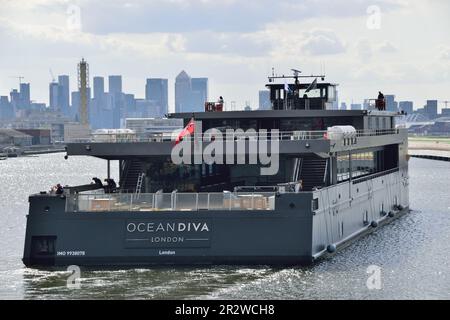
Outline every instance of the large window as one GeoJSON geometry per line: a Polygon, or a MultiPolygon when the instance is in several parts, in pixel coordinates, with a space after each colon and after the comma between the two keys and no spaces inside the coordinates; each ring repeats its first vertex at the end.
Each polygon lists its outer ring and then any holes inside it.
{"type": "Polygon", "coordinates": [[[360,177],[361,176],[370,174],[375,173],[377,169],[375,152],[366,152],[362,153],[358,153],[352,154],[352,178],[360,177]]]}
{"type": "Polygon", "coordinates": [[[339,155],[337,158],[337,180],[338,182],[342,182],[348,180],[350,177],[350,159],[348,154],[346,155],[339,155]]]}
{"type": "Polygon", "coordinates": [[[350,179],[350,170],[351,172],[351,177],[355,178],[375,173],[381,170],[381,166],[379,166],[380,151],[376,152],[368,152],[352,153],[351,158],[351,169],[350,166],[350,158],[348,154],[338,155],[337,160],[337,183],[341,182],[346,181],[350,179]]]}

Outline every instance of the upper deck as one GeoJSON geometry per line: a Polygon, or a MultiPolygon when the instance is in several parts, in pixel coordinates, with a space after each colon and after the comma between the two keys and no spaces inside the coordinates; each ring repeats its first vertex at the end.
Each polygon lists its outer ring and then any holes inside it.
{"type": "MultiPolygon", "coordinates": [[[[183,119],[186,126],[192,119],[196,121],[194,137],[202,141],[204,149],[212,140],[226,140],[229,144],[231,139],[235,145],[245,144],[245,152],[249,153],[249,146],[253,140],[274,140],[279,142],[279,154],[286,155],[308,153],[324,154],[349,150],[376,147],[402,143],[405,133],[395,128],[395,118],[398,113],[376,110],[331,110],[336,98],[336,85],[323,82],[325,76],[300,76],[298,70],[294,72],[294,76],[269,77],[270,98],[272,106],[272,110],[238,111],[223,111],[222,101],[218,108],[210,107],[216,103],[206,103],[205,112],[168,114],[171,119],[183,119]],[[351,140],[328,137],[328,129],[336,126],[351,126],[357,131],[351,140]],[[294,79],[294,83],[275,84],[277,78],[285,79],[294,79]],[[299,79],[312,78],[316,78],[310,83],[301,83],[299,79]],[[260,137],[259,132],[269,131],[268,137],[260,137]],[[231,137],[224,135],[231,130],[237,131],[231,137]],[[210,135],[211,130],[215,130],[214,139],[210,135]],[[269,133],[273,130],[277,130],[279,134],[269,133]]],[[[173,133],[150,135],[143,137],[128,137],[124,139],[100,140],[91,139],[67,144],[67,155],[88,155],[111,160],[124,160],[136,157],[166,157],[171,155],[178,133],[173,133]]]]}
{"type": "MultiPolygon", "coordinates": [[[[327,137],[328,132],[320,130],[314,131],[281,131],[276,137],[272,136],[265,137],[264,140],[271,141],[276,140],[279,144],[279,154],[285,155],[306,154],[314,153],[319,154],[328,154],[333,152],[337,152],[377,147],[402,143],[407,135],[407,129],[386,129],[384,130],[358,130],[353,138],[340,138],[336,139],[327,137]]],[[[155,136],[144,139],[136,138],[116,141],[105,141],[97,142],[93,140],[87,140],[80,142],[67,144],[67,155],[74,156],[87,155],[109,160],[123,160],[138,157],[164,157],[171,156],[175,141],[174,137],[155,136]]],[[[234,150],[237,150],[238,144],[243,144],[247,153],[250,148],[251,141],[262,139],[256,135],[243,134],[235,133],[231,142],[229,137],[221,137],[224,141],[223,148],[225,148],[227,143],[231,143],[235,145],[234,150]]],[[[203,149],[208,146],[212,137],[210,134],[197,135],[202,139],[203,149]]],[[[216,135],[214,141],[218,141],[216,135]]]]}

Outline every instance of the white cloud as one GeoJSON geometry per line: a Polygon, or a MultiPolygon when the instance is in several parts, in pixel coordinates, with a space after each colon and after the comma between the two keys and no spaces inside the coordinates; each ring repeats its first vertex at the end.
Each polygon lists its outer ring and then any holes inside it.
{"type": "MultiPolygon", "coordinates": [[[[173,77],[183,68],[194,76],[208,76],[211,80],[211,95],[222,94],[241,103],[247,100],[257,101],[257,90],[262,88],[272,66],[281,72],[287,72],[293,66],[312,73],[319,70],[321,61],[325,64],[331,81],[340,83],[341,96],[345,99],[364,97],[381,83],[396,91],[397,83],[407,83],[429,88],[429,93],[436,89],[436,78],[449,85],[450,45],[447,39],[450,22],[433,16],[447,12],[441,6],[425,5],[419,0],[386,1],[370,0],[331,1],[325,0],[282,0],[278,1],[260,0],[239,1],[187,0],[125,0],[72,1],[62,0],[0,0],[0,41],[2,48],[0,67],[4,74],[22,74],[32,81],[32,99],[46,101],[48,97],[48,67],[53,67],[55,73],[70,73],[74,82],[77,61],[83,56],[91,63],[91,74],[124,74],[124,88],[141,97],[146,76],[173,77]],[[81,6],[82,33],[67,29],[67,7],[74,3],[81,6]],[[373,4],[380,6],[382,14],[382,29],[374,31],[366,28],[366,8],[373,4]],[[345,88],[355,89],[346,93],[345,88]]],[[[15,83],[12,78],[0,81],[0,94],[5,95],[15,83]]],[[[424,90],[411,88],[403,92],[416,100],[424,90]]]]}
{"type": "Polygon", "coordinates": [[[389,54],[394,53],[398,51],[397,47],[392,44],[392,43],[388,41],[386,41],[381,44],[381,45],[378,46],[378,51],[381,53],[387,53],[389,54]]]}
{"type": "Polygon", "coordinates": [[[443,61],[444,60],[450,61],[450,47],[442,46],[440,48],[440,57],[443,61]]]}
{"type": "Polygon", "coordinates": [[[306,38],[302,44],[302,49],[308,53],[312,55],[322,55],[343,53],[345,50],[345,46],[343,43],[333,31],[329,30],[321,30],[317,29],[306,33],[306,38]]]}
{"type": "Polygon", "coordinates": [[[356,48],[357,54],[361,62],[365,63],[369,63],[373,56],[373,51],[372,46],[369,40],[367,39],[361,39],[363,40],[359,40],[356,44],[356,48]]]}

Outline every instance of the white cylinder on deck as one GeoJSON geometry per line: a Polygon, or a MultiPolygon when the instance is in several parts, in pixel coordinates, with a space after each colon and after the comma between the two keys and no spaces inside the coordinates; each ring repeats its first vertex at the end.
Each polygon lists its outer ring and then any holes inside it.
{"type": "Polygon", "coordinates": [[[335,126],[331,127],[328,127],[327,132],[328,139],[333,140],[337,140],[356,137],[357,132],[355,128],[352,126],[335,126]]]}

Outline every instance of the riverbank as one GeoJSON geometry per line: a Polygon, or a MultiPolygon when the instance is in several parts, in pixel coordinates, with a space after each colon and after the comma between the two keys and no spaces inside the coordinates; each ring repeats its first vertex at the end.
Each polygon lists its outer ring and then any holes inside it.
{"type": "Polygon", "coordinates": [[[8,147],[6,147],[0,148],[0,150],[4,150],[4,152],[0,152],[0,158],[19,157],[25,156],[38,155],[56,153],[65,152],[65,146],[61,145],[55,146],[50,145],[48,146],[36,146],[28,147],[25,149],[17,147],[11,147],[15,149],[13,149],[9,151],[5,151],[8,147]]]}
{"type": "Polygon", "coordinates": [[[47,154],[56,153],[65,152],[65,148],[64,147],[62,148],[46,149],[42,150],[29,150],[23,151],[23,156],[30,155],[34,155],[47,154]]]}
{"type": "Polygon", "coordinates": [[[408,146],[410,150],[426,150],[445,151],[449,151],[450,153],[450,138],[428,137],[410,137],[408,140],[408,146]]]}

